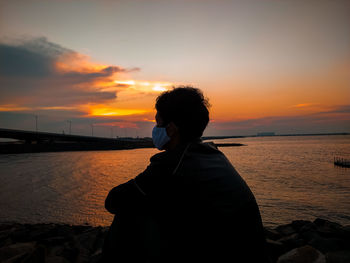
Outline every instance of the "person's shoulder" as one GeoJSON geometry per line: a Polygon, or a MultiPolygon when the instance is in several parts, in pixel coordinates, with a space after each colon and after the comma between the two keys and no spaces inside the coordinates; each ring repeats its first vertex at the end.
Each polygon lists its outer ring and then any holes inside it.
{"type": "Polygon", "coordinates": [[[180,151],[176,150],[177,151],[163,151],[154,155],[150,158],[150,165],[153,166],[171,166],[175,163],[176,163],[179,158],[180,154],[181,154],[180,151]]]}
{"type": "Polygon", "coordinates": [[[205,153],[210,154],[222,154],[222,153],[213,142],[206,142],[198,141],[194,143],[193,143],[190,148],[191,152],[205,153]]]}
{"type": "Polygon", "coordinates": [[[168,153],[165,151],[161,151],[163,152],[160,152],[151,156],[150,161],[152,163],[162,162],[163,161],[167,159],[168,157],[168,153]]]}

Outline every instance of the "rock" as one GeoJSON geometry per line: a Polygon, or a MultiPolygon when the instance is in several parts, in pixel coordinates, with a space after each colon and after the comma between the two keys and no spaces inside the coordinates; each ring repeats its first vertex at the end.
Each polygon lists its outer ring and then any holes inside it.
{"type": "Polygon", "coordinates": [[[288,251],[288,249],[280,242],[268,239],[267,240],[267,250],[269,255],[273,262],[276,262],[277,258],[284,253],[288,251]]]}
{"type": "Polygon", "coordinates": [[[75,234],[79,234],[87,230],[92,228],[91,226],[85,225],[78,225],[76,226],[72,226],[73,230],[75,234]]]}
{"type": "Polygon", "coordinates": [[[311,224],[307,224],[301,227],[299,231],[299,233],[300,237],[307,241],[309,241],[316,237],[319,237],[319,234],[317,232],[317,227],[312,222],[311,224]]]}
{"type": "Polygon", "coordinates": [[[314,222],[317,227],[317,231],[321,236],[326,237],[333,237],[337,238],[350,239],[350,231],[344,227],[337,223],[333,222],[323,219],[317,218],[314,222]]]}
{"type": "Polygon", "coordinates": [[[27,255],[26,256],[22,261],[22,263],[30,263],[34,262],[37,263],[45,263],[46,261],[46,249],[44,246],[40,245],[39,245],[37,246],[36,246],[35,250],[27,255]]]}
{"type": "Polygon", "coordinates": [[[88,263],[90,261],[90,257],[91,255],[90,251],[85,248],[81,247],[79,249],[79,253],[77,258],[77,262],[82,263],[88,263]]]}
{"type": "Polygon", "coordinates": [[[46,247],[47,249],[47,255],[48,257],[53,256],[63,256],[64,246],[65,245],[55,245],[57,246],[46,247]]]}
{"type": "Polygon", "coordinates": [[[306,245],[306,242],[300,237],[298,233],[295,233],[288,236],[283,237],[277,241],[280,242],[284,245],[284,246],[288,248],[288,250],[289,250],[306,245]]]}
{"type": "Polygon", "coordinates": [[[13,258],[17,257],[21,255],[22,256],[29,254],[31,254],[35,249],[36,242],[29,242],[27,243],[19,243],[13,244],[0,248],[0,262],[3,262],[12,258],[13,258]]]}
{"type": "Polygon", "coordinates": [[[337,238],[325,238],[320,236],[316,236],[308,242],[309,245],[319,250],[323,253],[325,253],[339,250],[343,250],[347,248],[347,244],[344,240],[337,238]]]}
{"type": "Polygon", "coordinates": [[[1,262],[3,263],[17,263],[21,262],[21,263],[26,261],[27,254],[20,254],[18,255],[17,255],[13,257],[11,257],[11,258],[4,261],[1,262]]]}
{"type": "Polygon", "coordinates": [[[38,224],[34,225],[23,225],[18,228],[11,234],[11,238],[16,242],[20,242],[37,241],[43,239],[48,238],[52,236],[52,232],[55,227],[53,224],[38,224]]]}
{"type": "Polygon", "coordinates": [[[12,244],[12,242],[11,238],[5,238],[7,239],[2,239],[0,242],[0,247],[2,247],[7,246],[12,244]]]}
{"type": "Polygon", "coordinates": [[[310,246],[307,245],[299,248],[296,248],[284,254],[278,258],[277,263],[326,263],[326,259],[324,255],[321,252],[314,248],[310,246]]]}
{"type": "Polygon", "coordinates": [[[17,227],[15,226],[19,224],[13,223],[1,223],[0,228],[0,232],[4,231],[5,230],[11,229],[17,227]]]}
{"type": "Polygon", "coordinates": [[[92,254],[94,254],[98,251],[103,249],[104,242],[104,238],[101,236],[99,236],[96,240],[95,244],[95,248],[92,250],[92,254]]]}
{"type": "Polygon", "coordinates": [[[69,242],[65,244],[64,245],[62,249],[57,251],[56,255],[59,256],[63,257],[69,261],[70,262],[75,262],[77,257],[78,257],[79,251],[79,250],[75,245],[74,247],[73,242],[69,242]]]}
{"type": "Polygon", "coordinates": [[[66,240],[67,242],[67,238],[62,236],[53,236],[55,237],[50,237],[43,239],[39,241],[42,245],[43,244],[47,246],[53,246],[63,244],[66,240]]]}
{"type": "Polygon", "coordinates": [[[310,221],[302,220],[296,220],[292,221],[291,225],[296,232],[299,232],[303,227],[308,226],[306,227],[310,227],[314,224],[310,221]]]}
{"type": "Polygon", "coordinates": [[[338,251],[327,253],[326,256],[327,263],[341,263],[350,262],[350,250],[345,250],[341,251],[338,251]]]}
{"type": "Polygon", "coordinates": [[[277,240],[281,238],[282,236],[277,230],[266,227],[265,226],[264,231],[265,237],[272,240],[277,240]]]}
{"type": "Polygon", "coordinates": [[[93,253],[90,258],[90,263],[96,263],[101,262],[102,256],[102,249],[97,250],[95,253],[93,253]]]}
{"type": "Polygon", "coordinates": [[[29,234],[30,230],[26,228],[22,225],[19,225],[11,232],[10,237],[14,242],[20,243],[27,242],[31,241],[30,237],[29,239],[29,234]]]}
{"type": "Polygon", "coordinates": [[[279,233],[284,236],[287,236],[292,234],[296,232],[295,231],[291,224],[286,224],[288,225],[282,225],[275,228],[275,230],[279,233]]]}
{"type": "Polygon", "coordinates": [[[4,239],[6,239],[14,232],[16,228],[14,227],[7,227],[9,228],[2,229],[0,232],[0,241],[4,239]]]}
{"type": "MultiPolygon", "coordinates": [[[[86,225],[78,226],[72,226],[65,224],[0,224],[0,262],[15,263],[28,263],[33,262],[37,263],[46,262],[58,263],[75,262],[89,262],[96,263],[100,260],[104,241],[109,229],[108,227],[94,227],[86,225]]],[[[350,226],[344,226],[319,218],[313,222],[302,220],[297,220],[289,224],[279,226],[274,229],[265,227],[264,232],[267,239],[268,252],[273,262],[318,262],[324,262],[327,257],[327,263],[350,262],[350,226]]]]}
{"type": "Polygon", "coordinates": [[[340,224],[333,222],[330,221],[325,219],[318,218],[314,220],[314,224],[319,227],[322,226],[328,226],[328,227],[336,229],[336,228],[343,227],[340,224]]]}
{"type": "Polygon", "coordinates": [[[94,247],[96,239],[100,232],[100,228],[93,228],[85,231],[79,235],[77,236],[77,240],[81,246],[82,246],[88,250],[90,251],[94,249],[96,247],[94,247]]]}
{"type": "Polygon", "coordinates": [[[71,261],[69,261],[63,257],[59,256],[49,256],[48,258],[47,256],[46,263],[68,263],[71,261]]]}
{"type": "Polygon", "coordinates": [[[62,237],[69,238],[73,237],[75,234],[75,232],[72,226],[67,225],[63,224],[64,225],[60,224],[61,225],[56,225],[56,226],[53,230],[53,235],[56,236],[62,237]]]}

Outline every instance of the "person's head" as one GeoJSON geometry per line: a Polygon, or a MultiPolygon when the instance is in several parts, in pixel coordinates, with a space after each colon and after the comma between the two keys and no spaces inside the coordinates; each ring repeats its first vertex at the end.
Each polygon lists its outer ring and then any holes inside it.
{"type": "Polygon", "coordinates": [[[199,89],[188,86],[179,86],[181,87],[176,87],[171,90],[164,92],[157,97],[155,107],[157,111],[156,117],[157,127],[165,127],[167,135],[170,137],[170,141],[165,145],[164,149],[171,148],[181,142],[187,142],[201,137],[209,121],[209,113],[208,109],[210,105],[207,99],[203,95],[203,94],[199,89]]]}

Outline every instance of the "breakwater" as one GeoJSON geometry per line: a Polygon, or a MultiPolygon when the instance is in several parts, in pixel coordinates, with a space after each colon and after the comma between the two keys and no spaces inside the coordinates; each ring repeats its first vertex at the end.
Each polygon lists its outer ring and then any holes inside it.
{"type": "MultiPolygon", "coordinates": [[[[28,224],[4,223],[0,225],[0,262],[89,262],[93,263],[98,262],[101,256],[102,248],[104,240],[108,231],[108,227],[94,227],[86,225],[44,224],[28,224]]],[[[284,263],[285,262],[324,262],[328,263],[343,262],[350,262],[350,226],[343,226],[333,222],[318,218],[314,221],[297,220],[289,224],[279,226],[275,228],[265,228],[265,233],[267,240],[267,248],[272,262],[284,263]]]]}

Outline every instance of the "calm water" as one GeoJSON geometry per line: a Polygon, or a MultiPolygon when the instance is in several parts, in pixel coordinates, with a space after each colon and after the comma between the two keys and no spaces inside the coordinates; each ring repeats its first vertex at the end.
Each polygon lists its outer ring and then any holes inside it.
{"type": "MultiPolygon", "coordinates": [[[[150,157],[159,151],[152,149],[138,149],[136,150],[46,153],[0,155],[0,221],[12,221],[33,223],[42,222],[57,222],[74,224],[109,225],[113,217],[104,210],[104,199],[111,188],[132,178],[145,169],[150,157]]],[[[350,225],[350,168],[340,168],[333,165],[333,156],[350,158],[350,136],[307,136],[305,137],[268,137],[219,140],[222,142],[241,142],[248,146],[221,148],[253,191],[259,204],[265,226],[288,223],[292,220],[301,219],[312,220],[319,216],[346,225],[350,225]]]]}

